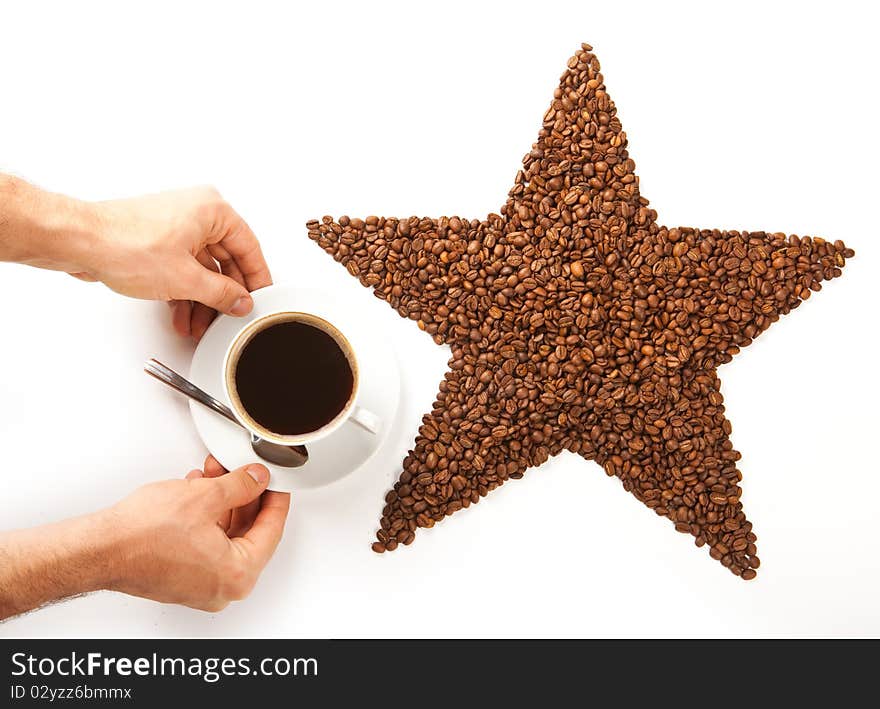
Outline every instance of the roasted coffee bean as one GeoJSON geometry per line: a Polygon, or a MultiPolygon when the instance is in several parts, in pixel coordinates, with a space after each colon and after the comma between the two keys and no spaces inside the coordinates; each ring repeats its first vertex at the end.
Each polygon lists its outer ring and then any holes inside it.
{"type": "Polygon", "coordinates": [[[412,542],[417,527],[429,527],[565,449],[597,461],[641,502],[669,520],[736,575],[751,580],[760,563],[751,526],[740,502],[739,473],[715,370],[840,271],[853,252],[840,241],[765,233],[663,227],[641,193],[625,136],[591,48],[585,44],[569,62],[532,147],[501,211],[478,221],[459,217],[390,219],[379,217],[311,220],[308,236],[405,317],[452,350],[449,368],[385,506],[373,550],[381,553],[412,542]]]}

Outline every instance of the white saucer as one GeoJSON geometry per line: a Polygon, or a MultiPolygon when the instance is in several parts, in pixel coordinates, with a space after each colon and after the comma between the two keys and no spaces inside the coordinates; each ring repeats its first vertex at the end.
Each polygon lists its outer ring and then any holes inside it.
{"type": "MultiPolygon", "coordinates": [[[[223,384],[223,365],[226,349],[236,335],[248,322],[271,312],[289,310],[312,313],[334,324],[350,342],[357,358],[360,376],[359,404],[377,415],[383,423],[377,435],[371,434],[349,421],[328,436],[308,445],[309,461],[299,468],[284,468],[264,462],[271,472],[270,489],[287,492],[324,486],[354,472],[366,464],[379,450],[388,438],[398,409],[400,392],[400,375],[398,361],[386,335],[379,326],[363,317],[357,304],[320,291],[281,285],[275,285],[253,292],[254,309],[247,317],[237,318],[221,315],[211,325],[196,348],[190,370],[191,381],[228,405],[223,384]]],[[[196,402],[190,401],[190,409],[198,432],[208,449],[223,466],[231,470],[256,460],[247,432],[196,402]]]]}

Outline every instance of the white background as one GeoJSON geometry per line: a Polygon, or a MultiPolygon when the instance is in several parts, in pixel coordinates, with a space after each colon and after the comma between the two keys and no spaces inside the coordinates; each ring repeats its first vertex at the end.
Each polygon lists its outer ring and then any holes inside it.
{"type": "MultiPolygon", "coordinates": [[[[876,25],[856,3],[778,6],[766,2],[658,7],[660,3],[468,3],[436,4],[222,3],[7,3],[0,12],[0,168],[84,199],[107,199],[197,183],[215,183],[262,239],[276,282],[315,281],[361,295],[368,314],[391,330],[405,370],[402,434],[387,449],[384,471],[296,497],[284,540],[251,597],[215,616],[104,592],[57,605],[1,625],[1,636],[856,636],[880,634],[880,466],[878,462],[878,139],[876,25]],[[594,45],[636,159],[642,189],[667,225],[767,230],[841,238],[858,252],[841,279],[832,282],[720,371],[735,447],[741,451],[745,510],[755,526],[762,566],[756,582],[742,583],[626,493],[596,465],[565,454],[426,532],[411,547],[378,557],[369,550],[383,498],[445,371],[446,352],[360,286],[306,237],[304,222],[320,215],[482,215],[500,209],[569,57],[584,40],[594,45]]],[[[185,370],[193,347],[171,335],[165,306],[125,299],[63,276],[4,264],[0,269],[0,529],[38,524],[108,505],[146,481],[182,475],[206,455],[184,405],[141,372],[141,361],[154,354],[185,370]]]]}

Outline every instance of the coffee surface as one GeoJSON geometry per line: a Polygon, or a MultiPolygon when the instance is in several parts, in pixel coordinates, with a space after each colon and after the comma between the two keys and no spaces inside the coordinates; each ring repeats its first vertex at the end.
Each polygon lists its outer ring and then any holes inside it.
{"type": "Polygon", "coordinates": [[[354,377],[350,363],[337,342],[326,332],[303,322],[286,322],[270,326],[256,334],[242,351],[234,373],[235,385],[243,407],[256,422],[269,430],[282,435],[298,435],[315,431],[331,421],[343,410],[353,391],[354,377]]]}

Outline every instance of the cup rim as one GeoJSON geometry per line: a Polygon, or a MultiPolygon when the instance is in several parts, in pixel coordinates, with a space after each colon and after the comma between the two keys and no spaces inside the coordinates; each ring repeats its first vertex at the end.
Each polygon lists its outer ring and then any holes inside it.
{"type": "Polygon", "coordinates": [[[300,445],[315,441],[333,432],[348,418],[355,407],[359,391],[359,368],[354,349],[349,341],[339,328],[320,316],[302,311],[286,310],[278,310],[261,316],[249,322],[240,329],[227,347],[223,362],[223,384],[233,415],[248,431],[264,440],[282,445],[300,445]],[[238,359],[248,343],[259,332],[272,326],[284,322],[305,322],[330,335],[343,352],[352,370],[353,380],[352,392],[345,405],[335,417],[314,431],[293,435],[281,435],[261,425],[248,414],[241,401],[234,384],[234,372],[238,359]]]}

